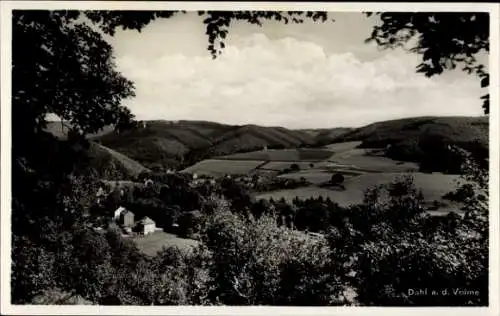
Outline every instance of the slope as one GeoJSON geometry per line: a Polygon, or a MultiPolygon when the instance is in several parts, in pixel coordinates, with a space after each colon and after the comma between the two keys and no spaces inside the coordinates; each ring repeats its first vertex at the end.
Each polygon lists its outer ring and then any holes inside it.
{"type": "Polygon", "coordinates": [[[358,148],[381,148],[386,156],[396,160],[418,162],[422,171],[437,171],[449,173],[459,173],[460,167],[462,161],[460,156],[449,150],[449,146],[458,146],[471,152],[476,159],[486,166],[488,162],[489,148],[489,124],[488,117],[415,117],[374,123],[333,138],[332,143],[362,141],[358,148]]]}
{"type": "Polygon", "coordinates": [[[109,148],[94,142],[90,142],[90,146],[86,153],[89,159],[88,162],[88,166],[94,170],[100,178],[110,180],[134,179],[141,173],[149,170],[137,161],[133,160],[126,156],[109,148]]]}

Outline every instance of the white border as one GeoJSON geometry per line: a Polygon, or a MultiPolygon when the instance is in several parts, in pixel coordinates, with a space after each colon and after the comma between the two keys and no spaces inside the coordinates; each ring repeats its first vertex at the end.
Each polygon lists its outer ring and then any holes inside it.
{"type": "Polygon", "coordinates": [[[1,166],[0,170],[1,180],[1,286],[1,307],[0,314],[19,315],[44,315],[48,314],[83,315],[105,314],[110,315],[166,315],[170,314],[181,315],[245,315],[262,314],[285,315],[302,315],[306,314],[321,315],[333,314],[340,315],[365,314],[372,315],[419,315],[423,313],[463,315],[500,315],[499,306],[499,228],[499,171],[500,167],[499,154],[499,86],[500,28],[499,21],[500,5],[492,3],[344,3],[266,2],[160,2],[137,1],[133,2],[99,1],[0,1],[1,57],[1,166]],[[11,62],[11,9],[72,9],[83,10],[87,9],[106,10],[185,10],[189,11],[204,10],[312,10],[343,12],[376,11],[439,11],[456,12],[463,11],[490,12],[490,101],[491,105],[490,124],[490,291],[490,306],[486,308],[363,308],[347,307],[343,308],[327,307],[294,307],[290,308],[278,307],[155,307],[150,306],[132,307],[80,306],[18,306],[10,304],[10,257],[11,239],[10,222],[11,158],[10,154],[11,142],[10,132],[11,128],[11,80],[10,76],[11,62]]]}

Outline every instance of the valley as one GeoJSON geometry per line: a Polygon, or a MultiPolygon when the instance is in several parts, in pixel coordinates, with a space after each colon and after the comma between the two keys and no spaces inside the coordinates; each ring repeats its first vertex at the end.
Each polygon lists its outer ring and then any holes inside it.
{"type": "MultiPolygon", "coordinates": [[[[423,167],[428,160],[435,161],[436,154],[443,154],[443,146],[454,145],[477,149],[475,153],[480,155],[487,151],[488,123],[484,118],[430,118],[426,117],[382,122],[355,129],[290,130],[279,127],[264,127],[252,125],[233,126],[210,122],[190,121],[141,121],[135,129],[119,133],[110,128],[90,137],[89,164],[113,191],[122,190],[133,192],[144,190],[144,179],[155,179],[155,175],[169,174],[187,177],[183,185],[191,186],[195,190],[216,190],[228,179],[245,190],[253,201],[284,202],[293,205],[297,201],[328,200],[342,208],[349,208],[363,203],[366,192],[378,186],[390,184],[410,177],[415,187],[422,192],[426,211],[432,215],[444,215],[452,211],[460,212],[461,206],[442,197],[464,183],[459,174],[443,168],[439,164],[423,167]],[[429,139],[433,146],[428,146],[429,139]]],[[[133,239],[144,254],[152,255],[166,246],[176,245],[182,249],[188,249],[196,242],[187,235],[181,236],[164,226],[164,231],[133,239]]],[[[151,216],[150,206],[131,206],[136,213],[151,216]]],[[[191,211],[190,205],[180,201],[181,213],[191,211]]],[[[50,130],[56,137],[65,138],[53,126],[50,130]]],[[[163,221],[161,216],[153,219],[163,221]]]]}

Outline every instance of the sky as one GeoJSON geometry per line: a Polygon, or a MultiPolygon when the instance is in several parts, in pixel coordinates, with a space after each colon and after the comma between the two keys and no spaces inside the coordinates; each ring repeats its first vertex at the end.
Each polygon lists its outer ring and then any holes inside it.
{"type": "Polygon", "coordinates": [[[447,116],[482,115],[480,96],[485,93],[480,87],[478,79],[460,71],[446,72],[439,76],[428,78],[415,72],[420,56],[400,50],[381,51],[374,45],[364,43],[377,20],[355,12],[329,13],[335,22],[320,23],[308,22],[297,25],[286,25],[268,21],[261,27],[240,22],[231,25],[224,52],[214,61],[206,49],[208,43],[201,17],[194,13],[158,20],[150,24],[142,31],[120,31],[109,40],[114,48],[118,70],[135,83],[137,96],[123,101],[123,105],[129,107],[139,120],[203,120],[242,125],[249,124],[303,128],[356,127],[379,121],[407,117],[434,115],[447,116]]]}

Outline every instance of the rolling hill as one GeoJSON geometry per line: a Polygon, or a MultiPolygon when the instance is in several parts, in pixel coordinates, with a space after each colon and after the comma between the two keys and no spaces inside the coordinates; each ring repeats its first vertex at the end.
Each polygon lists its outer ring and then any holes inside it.
{"type": "MultiPolygon", "coordinates": [[[[441,171],[452,158],[443,153],[444,145],[459,145],[474,152],[480,157],[488,157],[488,117],[416,117],[374,123],[360,128],[344,128],[292,130],[281,127],[268,127],[253,125],[230,125],[204,121],[140,121],[137,128],[121,133],[115,132],[111,126],[96,134],[92,134],[89,138],[102,146],[101,150],[108,149],[113,151],[112,157],[123,156],[117,161],[124,161],[124,156],[148,169],[184,168],[205,159],[260,150],[266,147],[270,149],[294,149],[304,147],[328,147],[334,144],[349,142],[359,142],[359,148],[389,148],[383,154],[395,160],[417,162],[421,164],[439,164],[429,168],[434,171],[441,171]]],[[[59,122],[51,122],[46,129],[60,138],[66,137],[59,122]]],[[[134,170],[141,168],[129,167],[134,170]]],[[[124,164],[130,166],[134,164],[124,164]]]]}
{"type": "Polygon", "coordinates": [[[359,148],[383,148],[387,157],[397,160],[415,162],[419,163],[422,171],[436,171],[450,173],[459,173],[462,159],[456,154],[449,151],[448,146],[457,146],[470,151],[477,160],[487,166],[489,154],[489,118],[484,117],[419,117],[386,121],[375,123],[359,128],[333,138],[332,143],[338,143],[360,141],[359,148]]]}
{"type": "Polygon", "coordinates": [[[140,123],[138,128],[125,132],[120,133],[112,132],[96,137],[96,140],[105,146],[113,149],[151,168],[166,167],[170,168],[182,165],[190,165],[209,157],[218,156],[261,149],[266,146],[270,148],[295,148],[305,146],[312,146],[315,138],[304,132],[291,130],[281,127],[265,127],[253,125],[234,126],[210,122],[198,121],[146,121],[140,123]]]}
{"type": "MultiPolygon", "coordinates": [[[[46,126],[45,131],[55,136],[59,139],[65,139],[67,138],[68,128],[69,124],[66,122],[62,123],[59,121],[49,121],[46,126]]],[[[88,139],[93,139],[112,132],[113,130],[113,126],[105,126],[100,132],[92,134],[87,135],[88,139]]]]}
{"type": "Polygon", "coordinates": [[[418,117],[393,120],[374,123],[366,126],[349,131],[332,138],[331,143],[336,143],[352,141],[363,141],[360,147],[371,148],[382,148],[390,144],[395,144],[406,141],[427,138],[439,138],[452,143],[465,143],[477,141],[484,145],[488,145],[488,138],[489,124],[488,117],[418,117]]]}
{"type": "Polygon", "coordinates": [[[318,131],[314,137],[314,144],[318,146],[322,146],[327,145],[332,143],[334,139],[352,131],[354,129],[352,128],[334,128],[330,129],[326,129],[318,130],[318,131]]]}
{"type": "Polygon", "coordinates": [[[88,157],[88,164],[92,169],[96,171],[98,176],[103,179],[110,180],[114,180],[135,179],[140,173],[149,171],[150,170],[136,161],[114,150],[94,142],[90,142],[90,146],[86,153],[88,157]]]}

